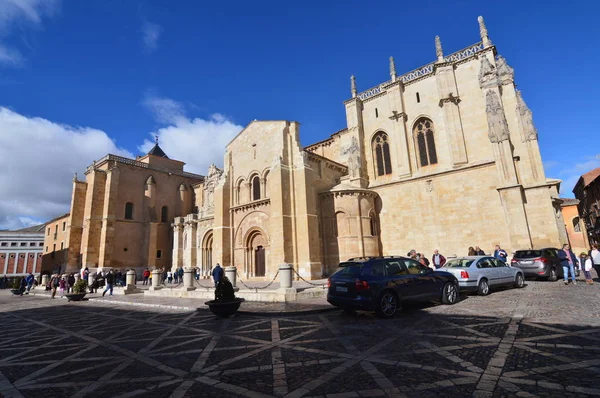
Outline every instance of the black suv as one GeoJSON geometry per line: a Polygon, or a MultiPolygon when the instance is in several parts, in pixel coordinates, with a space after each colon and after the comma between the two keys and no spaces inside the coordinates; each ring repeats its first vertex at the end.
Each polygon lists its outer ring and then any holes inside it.
{"type": "Polygon", "coordinates": [[[530,277],[543,278],[551,281],[555,281],[559,278],[563,278],[563,269],[557,253],[559,249],[553,248],[544,248],[542,249],[537,249],[517,250],[514,255],[511,261],[511,266],[517,267],[521,269],[526,277],[530,277]]]}
{"type": "Polygon", "coordinates": [[[374,310],[379,316],[387,318],[392,317],[400,307],[401,303],[405,301],[440,301],[445,304],[453,304],[457,302],[459,297],[459,290],[457,278],[449,272],[435,271],[409,258],[398,256],[382,257],[354,258],[340,264],[338,269],[328,280],[328,290],[327,299],[329,303],[346,311],[363,310],[374,310]]]}

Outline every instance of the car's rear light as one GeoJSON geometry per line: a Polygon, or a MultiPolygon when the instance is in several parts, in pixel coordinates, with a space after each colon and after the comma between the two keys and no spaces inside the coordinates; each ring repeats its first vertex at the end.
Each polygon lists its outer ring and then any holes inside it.
{"type": "Polygon", "coordinates": [[[330,288],[331,286],[331,281],[329,277],[327,280],[327,287],[330,288]]]}
{"type": "Polygon", "coordinates": [[[468,279],[469,277],[469,275],[467,271],[461,271],[460,276],[463,279],[468,279]]]}
{"type": "Polygon", "coordinates": [[[518,260],[514,258],[512,258],[511,261],[511,263],[518,263],[518,260]]]}
{"type": "Polygon", "coordinates": [[[537,261],[545,263],[549,262],[550,261],[546,258],[542,257],[538,258],[533,259],[533,261],[537,261]]]}
{"type": "Polygon", "coordinates": [[[545,271],[541,271],[537,273],[540,275],[544,275],[545,273],[545,271]]]}
{"type": "Polygon", "coordinates": [[[356,291],[365,291],[369,289],[369,285],[367,281],[362,281],[358,279],[356,279],[355,282],[355,287],[356,291]]]}

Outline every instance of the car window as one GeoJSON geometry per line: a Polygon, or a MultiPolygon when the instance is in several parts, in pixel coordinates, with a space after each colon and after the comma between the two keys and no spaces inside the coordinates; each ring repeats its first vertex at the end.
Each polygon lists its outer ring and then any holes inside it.
{"type": "Polygon", "coordinates": [[[408,273],[412,275],[416,275],[422,273],[427,270],[428,270],[428,267],[424,266],[418,262],[413,260],[405,259],[404,258],[404,263],[405,263],[408,270],[408,273]]]}
{"type": "Polygon", "coordinates": [[[387,274],[389,276],[402,275],[406,275],[409,273],[408,272],[405,266],[401,260],[389,260],[386,262],[387,274]]]}
{"type": "Polygon", "coordinates": [[[558,257],[558,249],[557,249],[551,248],[553,249],[548,249],[548,250],[551,254],[552,257],[558,257]]]}
{"type": "Polygon", "coordinates": [[[507,267],[507,264],[500,260],[496,259],[490,259],[490,261],[492,261],[495,267],[507,267]]]}
{"type": "Polygon", "coordinates": [[[361,263],[353,263],[347,262],[345,263],[340,263],[338,270],[333,274],[335,275],[352,276],[358,275],[362,272],[363,264],[361,263]]]}
{"type": "Polygon", "coordinates": [[[514,256],[516,258],[529,258],[540,257],[541,255],[541,250],[517,250],[514,256]]]}
{"type": "Polygon", "coordinates": [[[494,266],[490,259],[484,258],[482,259],[480,259],[477,264],[477,268],[493,268],[494,266]]]}
{"type": "Polygon", "coordinates": [[[470,267],[474,260],[470,259],[455,259],[448,261],[445,265],[444,263],[444,267],[457,268],[466,268],[470,267]]]}
{"type": "Polygon", "coordinates": [[[371,273],[372,276],[385,276],[384,265],[383,263],[379,262],[377,263],[372,264],[371,273]]]}

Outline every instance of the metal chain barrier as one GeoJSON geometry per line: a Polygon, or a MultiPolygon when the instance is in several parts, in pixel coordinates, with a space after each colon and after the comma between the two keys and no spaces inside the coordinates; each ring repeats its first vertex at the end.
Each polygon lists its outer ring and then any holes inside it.
{"type": "Polygon", "coordinates": [[[253,290],[262,290],[266,289],[272,285],[274,283],[278,276],[279,272],[279,269],[273,278],[266,286],[262,287],[251,287],[247,285],[239,278],[236,280],[239,282],[245,287],[248,289],[253,290]]]}
{"type": "Polygon", "coordinates": [[[307,280],[300,275],[296,270],[297,269],[292,268],[297,277],[301,280],[310,285],[320,287],[324,289],[328,287],[327,286],[326,284],[313,283],[307,280]]]}
{"type": "Polygon", "coordinates": [[[200,287],[208,289],[214,289],[214,286],[205,286],[201,284],[200,284],[199,280],[198,280],[194,278],[194,283],[200,287]]]}

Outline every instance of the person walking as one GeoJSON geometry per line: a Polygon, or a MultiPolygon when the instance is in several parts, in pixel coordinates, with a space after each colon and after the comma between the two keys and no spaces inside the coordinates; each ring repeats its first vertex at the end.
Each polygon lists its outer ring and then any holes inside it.
{"type": "Polygon", "coordinates": [[[104,291],[103,292],[102,296],[106,296],[105,295],[108,290],[111,297],[113,294],[113,286],[115,282],[116,277],[112,269],[111,269],[106,276],[105,280],[106,282],[106,286],[104,291]]]}
{"type": "Polygon", "coordinates": [[[19,287],[18,291],[19,289],[20,296],[23,296],[24,292],[25,293],[27,286],[27,282],[25,277],[22,277],[20,280],[19,287]]]}
{"type": "Polygon", "coordinates": [[[494,256],[495,258],[504,262],[508,261],[507,260],[508,255],[506,251],[499,246],[501,245],[496,245],[495,247],[494,256]]]}
{"type": "Polygon", "coordinates": [[[177,270],[179,283],[181,283],[183,282],[183,278],[184,272],[183,267],[181,267],[177,270]]]}
{"type": "Polygon", "coordinates": [[[572,280],[573,285],[576,285],[576,280],[574,268],[577,263],[578,263],[577,258],[571,249],[569,244],[564,244],[561,250],[558,251],[558,257],[560,260],[563,268],[563,272],[564,284],[569,285],[568,278],[570,272],[572,280]]]}
{"type": "Polygon", "coordinates": [[[64,295],[67,284],[66,277],[62,276],[59,280],[59,292],[61,299],[64,295]]]}
{"type": "Polygon", "coordinates": [[[169,284],[172,284],[173,280],[173,273],[172,271],[168,271],[167,274],[167,280],[169,284]]]}
{"type": "Polygon", "coordinates": [[[34,282],[35,282],[35,278],[32,273],[28,273],[30,274],[26,277],[26,288],[27,294],[28,294],[33,286],[34,282]]]}
{"type": "Polygon", "coordinates": [[[212,272],[212,275],[214,280],[215,288],[216,288],[220,280],[222,279],[223,275],[223,269],[220,265],[218,262],[212,272]]]}
{"type": "Polygon", "coordinates": [[[597,279],[598,277],[600,281],[600,254],[599,245],[597,244],[591,244],[591,249],[588,254],[589,254],[592,264],[593,269],[595,270],[597,274],[597,279]]]}
{"type": "Polygon", "coordinates": [[[73,287],[75,283],[75,278],[73,273],[70,273],[67,280],[67,291],[70,293],[74,292],[73,291],[73,287]]]}
{"type": "Polygon", "coordinates": [[[439,269],[439,268],[443,267],[447,260],[444,256],[440,254],[438,249],[435,249],[433,254],[431,263],[434,265],[435,269],[439,269]]]}
{"type": "Polygon", "coordinates": [[[56,274],[54,274],[51,279],[50,283],[51,289],[51,298],[54,299],[58,288],[59,286],[59,276],[56,274]]]}
{"type": "Polygon", "coordinates": [[[485,252],[478,246],[476,246],[475,249],[476,255],[481,256],[485,255],[485,252]]]}
{"type": "Polygon", "coordinates": [[[148,268],[143,272],[143,281],[142,285],[148,285],[149,279],[151,275],[151,274],[148,268]]]}
{"type": "Polygon", "coordinates": [[[593,267],[593,262],[589,254],[584,252],[581,254],[584,259],[582,264],[581,267],[585,277],[586,283],[590,285],[593,285],[593,279],[591,273],[591,271],[593,267]]]}

